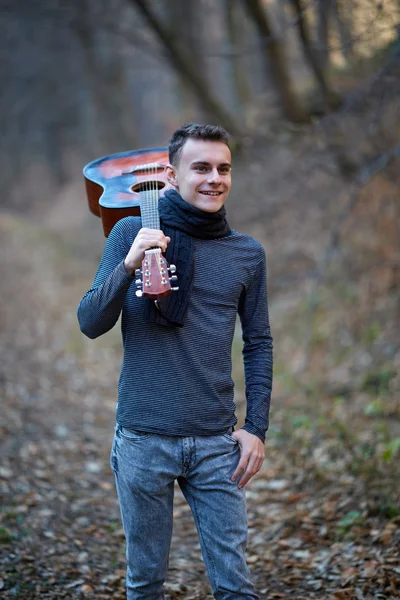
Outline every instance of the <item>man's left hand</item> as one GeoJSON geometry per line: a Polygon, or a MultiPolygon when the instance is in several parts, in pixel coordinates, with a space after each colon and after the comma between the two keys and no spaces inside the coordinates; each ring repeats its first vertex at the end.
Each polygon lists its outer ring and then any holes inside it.
{"type": "Polygon", "coordinates": [[[232,435],[239,443],[241,448],[241,456],[237,467],[232,477],[232,481],[235,481],[239,476],[240,478],[238,485],[239,488],[243,488],[248,482],[260,469],[265,456],[265,450],[263,442],[255,435],[250,433],[243,429],[238,430],[233,432],[232,435]]]}

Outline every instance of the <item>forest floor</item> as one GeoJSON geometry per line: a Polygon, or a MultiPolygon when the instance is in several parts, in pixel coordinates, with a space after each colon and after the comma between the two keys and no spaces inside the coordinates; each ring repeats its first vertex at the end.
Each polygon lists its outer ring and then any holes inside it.
{"type": "MultiPolygon", "coordinates": [[[[400,597],[400,536],[399,463],[400,440],[399,365],[396,282],[392,270],[380,278],[362,263],[346,280],[333,278],[320,286],[312,314],[305,303],[315,262],[326,244],[326,197],[310,211],[303,205],[273,204],[274,188],[272,183],[268,217],[246,202],[247,221],[242,226],[265,243],[270,259],[271,320],[276,344],[275,387],[264,466],[247,487],[249,522],[248,562],[261,599],[394,600],[400,597]]],[[[1,283],[0,384],[2,399],[1,446],[3,461],[0,471],[2,502],[0,593],[3,599],[124,599],[125,546],[109,457],[115,417],[116,387],[122,355],[118,328],[94,342],[83,337],[76,322],[76,306],[93,279],[104,241],[99,223],[83,205],[83,187],[77,186],[58,199],[50,213],[38,218],[2,212],[0,224],[0,279],[1,283]]],[[[175,520],[166,593],[168,600],[207,600],[211,595],[190,510],[177,489],[175,501],[175,520]]],[[[344,246],[344,257],[355,249],[367,261],[370,249],[377,256],[399,245],[398,230],[390,229],[385,211],[375,217],[373,195],[364,204],[364,212],[354,215],[358,233],[363,223],[366,237],[358,236],[344,246]],[[367,225],[373,219],[375,232],[382,220],[381,246],[363,246],[372,239],[367,225]]],[[[243,420],[243,382],[239,337],[234,344],[234,369],[239,417],[243,420]]],[[[390,184],[380,180],[379,189],[387,188],[388,206],[394,219],[390,184]]],[[[294,199],[295,187],[276,195],[294,199]]],[[[275,151],[276,159],[285,164],[284,150],[275,151]]],[[[318,178],[310,176],[309,186],[318,187],[318,178]]],[[[238,209],[240,198],[232,202],[232,209],[238,209]]]]}

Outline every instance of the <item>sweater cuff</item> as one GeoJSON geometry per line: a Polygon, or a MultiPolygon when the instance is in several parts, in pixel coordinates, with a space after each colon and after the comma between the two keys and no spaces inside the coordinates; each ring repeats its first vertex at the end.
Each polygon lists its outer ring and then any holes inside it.
{"type": "Polygon", "coordinates": [[[122,262],[118,265],[117,266],[117,270],[121,273],[119,274],[123,275],[131,280],[135,278],[134,272],[132,275],[126,270],[124,262],[125,259],[121,261],[122,262]]]}
{"type": "Polygon", "coordinates": [[[267,431],[261,430],[259,429],[250,423],[246,423],[242,428],[243,430],[248,431],[247,432],[257,436],[263,443],[265,442],[266,432],[267,431]]]}

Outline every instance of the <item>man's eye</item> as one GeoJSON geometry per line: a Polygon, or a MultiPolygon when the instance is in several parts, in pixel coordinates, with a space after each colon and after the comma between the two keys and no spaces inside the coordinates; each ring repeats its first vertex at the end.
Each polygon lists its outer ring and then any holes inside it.
{"type": "Polygon", "coordinates": [[[230,170],[229,168],[221,168],[219,171],[220,173],[225,174],[229,174],[230,170]]]}
{"type": "Polygon", "coordinates": [[[202,166],[197,166],[196,169],[197,171],[204,172],[206,171],[206,167],[202,166]]]}

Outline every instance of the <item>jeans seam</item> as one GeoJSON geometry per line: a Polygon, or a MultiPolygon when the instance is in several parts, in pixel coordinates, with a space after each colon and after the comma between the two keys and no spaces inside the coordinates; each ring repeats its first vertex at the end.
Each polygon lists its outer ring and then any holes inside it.
{"type": "Polygon", "coordinates": [[[113,443],[112,443],[110,459],[110,464],[111,468],[115,475],[117,475],[118,471],[118,460],[117,453],[118,443],[118,439],[116,435],[114,435],[113,443]]]}
{"type": "Polygon", "coordinates": [[[193,467],[196,462],[196,447],[195,438],[191,438],[193,440],[193,444],[188,455],[185,456],[184,446],[185,442],[185,439],[190,439],[185,437],[182,444],[182,474],[186,477],[189,472],[193,467]]]}
{"type": "Polygon", "coordinates": [[[209,553],[203,534],[200,520],[198,515],[197,502],[195,498],[191,493],[188,488],[187,494],[191,496],[192,501],[193,505],[193,510],[198,531],[199,537],[200,537],[205,551],[208,557],[209,564],[212,569],[212,574],[214,591],[216,591],[218,587],[217,585],[216,570],[213,560],[209,553]]]}

